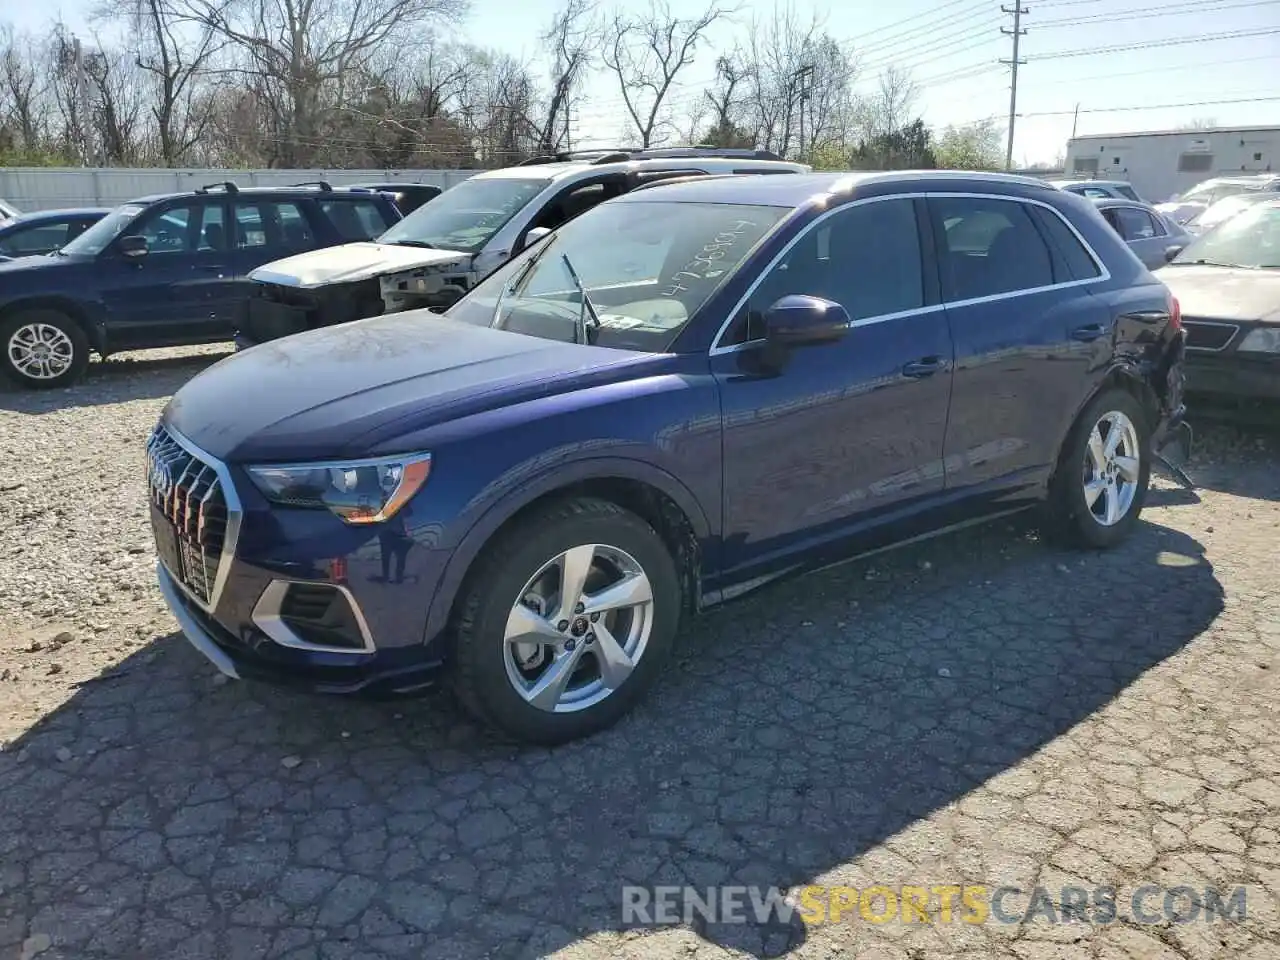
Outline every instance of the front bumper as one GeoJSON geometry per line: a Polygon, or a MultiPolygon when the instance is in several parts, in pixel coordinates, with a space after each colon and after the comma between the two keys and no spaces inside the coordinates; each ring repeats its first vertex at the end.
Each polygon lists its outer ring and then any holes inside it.
{"type": "Polygon", "coordinates": [[[273,509],[240,474],[162,424],[148,441],[150,510],[158,558],[157,575],[162,595],[191,643],[226,676],[262,680],[330,693],[408,693],[429,686],[443,663],[448,641],[441,635],[425,638],[427,609],[449,554],[412,532],[354,530],[326,511],[273,509]]]}
{"type": "Polygon", "coordinates": [[[429,657],[425,646],[359,655],[340,662],[282,648],[263,633],[249,626],[234,634],[192,600],[162,564],[157,564],[157,580],[163,597],[188,642],[222,673],[230,678],[252,680],[324,694],[378,696],[400,696],[423,692],[435,685],[444,666],[443,659],[429,657]]]}
{"type": "Polygon", "coordinates": [[[1267,353],[1217,353],[1189,351],[1187,358],[1187,388],[1192,394],[1241,400],[1257,400],[1280,401],[1280,355],[1267,353]]]}

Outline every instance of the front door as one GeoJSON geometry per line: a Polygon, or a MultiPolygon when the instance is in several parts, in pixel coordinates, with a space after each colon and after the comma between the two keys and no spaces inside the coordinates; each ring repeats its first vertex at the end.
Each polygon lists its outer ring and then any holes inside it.
{"type": "Polygon", "coordinates": [[[949,489],[1013,486],[1030,488],[1041,481],[1054,464],[1064,419],[1072,416],[1091,371],[1099,369],[1098,350],[1110,341],[1112,321],[1107,305],[1088,292],[1087,284],[1100,273],[1096,262],[1059,215],[1046,207],[1017,200],[983,196],[942,196],[928,198],[938,254],[942,294],[955,344],[955,372],[945,454],[949,489]]]}
{"type": "Polygon", "coordinates": [[[110,349],[117,350],[209,341],[229,331],[229,320],[219,304],[230,273],[225,207],[220,199],[209,201],[192,201],[146,212],[123,232],[122,236],[143,236],[147,242],[147,254],[137,258],[123,257],[113,244],[98,258],[110,349]]]}
{"type": "Polygon", "coordinates": [[[885,198],[849,205],[814,221],[765,274],[710,359],[722,398],[724,495],[722,563],[728,583],[767,575],[792,563],[797,555],[921,506],[944,488],[942,457],[950,393],[952,347],[944,312],[932,303],[924,273],[917,203],[907,198],[885,198]],[[764,312],[781,297],[792,294],[815,295],[843,304],[853,322],[841,341],[793,350],[780,364],[760,362],[770,351],[762,341],[764,312]]]}

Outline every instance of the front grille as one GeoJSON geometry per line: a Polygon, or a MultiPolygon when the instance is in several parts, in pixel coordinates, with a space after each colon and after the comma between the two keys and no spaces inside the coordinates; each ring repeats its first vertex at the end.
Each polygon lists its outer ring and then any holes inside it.
{"type": "Polygon", "coordinates": [[[230,513],[226,495],[216,467],[199,458],[174,438],[162,425],[158,425],[147,441],[148,482],[153,524],[159,558],[170,573],[202,604],[211,605],[214,600],[219,568],[223,555],[230,513]]]}
{"type": "Polygon", "coordinates": [[[1239,325],[1226,322],[1183,318],[1183,325],[1187,332],[1187,349],[1221,351],[1227,347],[1239,331],[1239,325]]]}

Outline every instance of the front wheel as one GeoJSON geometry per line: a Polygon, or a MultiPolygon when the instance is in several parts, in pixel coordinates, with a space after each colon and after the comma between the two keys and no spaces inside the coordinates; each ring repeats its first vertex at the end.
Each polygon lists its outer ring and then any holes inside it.
{"type": "Polygon", "coordinates": [[[612,725],[625,714],[655,681],[673,646],[683,604],[680,582],[672,556],[659,535],[641,518],[612,503],[592,498],[578,498],[558,503],[526,519],[487,548],[463,599],[458,625],[454,686],[460,700],[477,718],[520,740],[549,745],[577,739],[612,725]]]}
{"type": "Polygon", "coordinates": [[[35,389],[48,389],[66,386],[76,381],[84,374],[89,362],[89,344],[84,332],[76,321],[56,310],[34,309],[21,312],[0,325],[0,367],[9,378],[20,386],[35,389]]]}
{"type": "Polygon", "coordinates": [[[1146,411],[1137,399],[1126,390],[1116,388],[1105,391],[1089,404],[1077,421],[1063,449],[1048,504],[1050,526],[1076,544],[1094,548],[1108,548],[1124,540],[1138,523],[1149,485],[1151,462],[1151,434],[1146,411]]]}

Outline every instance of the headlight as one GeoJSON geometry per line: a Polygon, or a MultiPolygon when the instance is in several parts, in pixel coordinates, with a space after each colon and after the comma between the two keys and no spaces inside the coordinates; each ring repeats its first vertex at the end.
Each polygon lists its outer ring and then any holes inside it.
{"type": "Polygon", "coordinates": [[[1236,352],[1248,351],[1255,352],[1280,353],[1280,327],[1261,327],[1251,331],[1241,342],[1236,352]]]}
{"type": "Polygon", "coordinates": [[[384,521],[394,516],[425,482],[430,472],[431,458],[429,453],[361,461],[306,464],[253,466],[247,471],[254,484],[271,501],[281,505],[305,508],[327,508],[349,524],[370,524],[384,521]]]}

